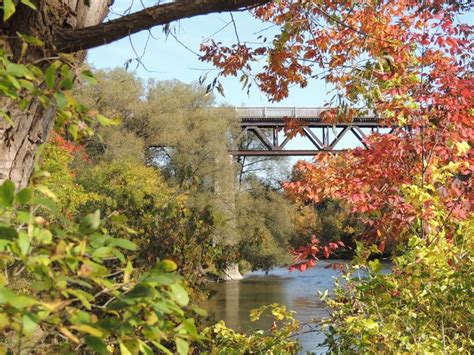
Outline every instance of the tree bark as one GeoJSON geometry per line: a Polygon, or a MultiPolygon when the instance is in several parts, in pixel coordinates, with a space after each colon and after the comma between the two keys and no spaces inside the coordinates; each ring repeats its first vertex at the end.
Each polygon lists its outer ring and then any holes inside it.
{"type": "Polygon", "coordinates": [[[27,185],[35,164],[35,154],[39,146],[46,141],[53,126],[56,111],[54,105],[45,110],[34,100],[24,112],[13,106],[9,111],[7,103],[7,109],[14,120],[14,126],[7,125],[6,121],[0,121],[0,181],[11,179],[19,187],[23,187],[27,185]]]}
{"type": "MultiPolygon", "coordinates": [[[[83,0],[63,0],[61,1],[44,1],[38,2],[38,10],[34,11],[25,6],[19,5],[13,17],[5,23],[1,23],[0,29],[2,36],[9,39],[7,50],[11,55],[13,61],[19,61],[21,50],[21,43],[16,36],[16,32],[35,36],[44,40],[47,49],[32,47],[23,58],[23,62],[35,62],[57,53],[46,51],[51,45],[54,34],[57,28],[79,28],[96,25],[103,21],[108,12],[109,0],[97,0],[91,1],[88,7],[83,0]]],[[[12,127],[4,120],[0,118],[0,183],[8,179],[12,180],[19,188],[26,186],[34,169],[36,154],[40,145],[47,141],[49,134],[53,128],[57,108],[52,104],[49,108],[45,109],[34,99],[25,110],[20,110],[15,103],[5,98],[0,100],[3,111],[8,112],[13,122],[12,127]]],[[[83,53],[78,53],[79,62],[83,59],[83,53]]]]}
{"type": "Polygon", "coordinates": [[[245,9],[251,6],[256,6],[269,2],[269,0],[182,0],[153,6],[145,9],[96,26],[92,26],[79,29],[67,29],[56,32],[55,45],[59,52],[75,52],[79,50],[85,50],[112,42],[141,31],[159,25],[163,25],[177,20],[211,13],[231,11],[245,9]]]}

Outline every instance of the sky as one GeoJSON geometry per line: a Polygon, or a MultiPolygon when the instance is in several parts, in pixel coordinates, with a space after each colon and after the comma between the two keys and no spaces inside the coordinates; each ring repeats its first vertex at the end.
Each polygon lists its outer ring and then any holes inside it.
{"type": "MultiPolygon", "coordinates": [[[[228,44],[232,44],[237,42],[235,31],[229,13],[223,13],[200,16],[183,20],[174,24],[178,41],[171,36],[166,36],[160,26],[150,30],[153,37],[148,40],[149,32],[145,31],[105,46],[90,50],[88,56],[88,61],[97,69],[120,67],[128,60],[143,55],[141,60],[143,64],[136,69],[137,74],[144,79],[153,78],[159,80],[177,79],[186,83],[197,82],[200,76],[208,72],[208,80],[214,78],[212,65],[200,62],[197,54],[201,43],[209,38],[228,44]]],[[[296,87],[291,90],[289,98],[276,104],[270,103],[264,94],[253,88],[249,95],[241,89],[241,85],[238,78],[227,78],[222,81],[224,87],[225,97],[220,97],[216,94],[218,102],[226,103],[236,106],[295,106],[318,107],[323,106],[326,95],[327,87],[323,81],[312,81],[308,87],[303,90],[296,87]]],[[[247,12],[233,13],[239,37],[242,41],[256,39],[257,33],[268,26],[253,17],[247,12]]],[[[111,18],[123,13],[132,0],[117,0],[113,6],[111,18]]],[[[134,11],[141,10],[140,2],[135,1],[134,11]]],[[[261,33],[269,36],[274,32],[270,29],[261,33]]],[[[135,62],[129,66],[129,70],[135,70],[135,62]]],[[[145,6],[153,1],[144,1],[145,6]]],[[[264,63],[256,63],[257,66],[264,63]]]]}

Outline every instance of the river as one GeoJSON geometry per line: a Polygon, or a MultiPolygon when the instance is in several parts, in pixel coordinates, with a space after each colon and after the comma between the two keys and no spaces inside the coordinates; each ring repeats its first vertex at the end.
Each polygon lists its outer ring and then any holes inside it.
{"type": "MultiPolygon", "coordinates": [[[[305,323],[315,319],[320,319],[328,313],[324,303],[319,299],[318,291],[332,291],[334,286],[334,278],[341,275],[339,271],[325,268],[326,262],[320,262],[313,268],[302,273],[298,271],[290,272],[285,268],[275,268],[267,274],[263,272],[253,272],[245,275],[244,280],[219,283],[214,285],[215,294],[205,307],[214,315],[216,320],[224,320],[228,326],[236,330],[267,329],[271,327],[271,319],[265,320],[254,323],[249,321],[249,311],[262,305],[272,303],[278,303],[286,305],[288,309],[296,311],[296,317],[300,322],[305,323]]],[[[308,352],[319,354],[325,353],[325,348],[318,345],[324,341],[324,335],[313,332],[298,336],[302,348],[301,354],[308,352]]],[[[341,262],[334,259],[332,262],[341,262]]]]}

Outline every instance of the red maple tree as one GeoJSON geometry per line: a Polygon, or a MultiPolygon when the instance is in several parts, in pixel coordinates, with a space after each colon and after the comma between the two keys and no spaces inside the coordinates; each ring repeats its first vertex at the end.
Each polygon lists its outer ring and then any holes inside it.
{"type": "MultiPolygon", "coordinates": [[[[255,17],[278,26],[281,30],[272,40],[253,47],[241,43],[233,46],[212,42],[202,45],[202,60],[211,62],[220,69],[219,76],[237,75],[252,76],[271,100],[278,101],[288,96],[289,88],[294,84],[305,87],[311,78],[322,77],[336,89],[330,120],[350,121],[356,114],[371,109],[382,119],[385,126],[395,128],[391,134],[373,135],[366,139],[367,149],[358,148],[337,156],[323,155],[316,157],[314,163],[298,162],[298,180],[285,183],[285,190],[297,199],[305,201],[318,201],[330,197],[346,201],[354,211],[360,214],[369,227],[366,238],[383,248],[387,240],[401,241],[409,233],[424,237],[436,233],[430,223],[423,223],[437,214],[443,214],[447,230],[456,228],[456,222],[471,215],[474,197],[472,187],[474,122],[473,117],[472,26],[463,22],[463,15],[473,8],[468,2],[440,0],[359,1],[345,0],[283,0],[271,2],[254,10],[255,17]],[[428,195],[421,203],[412,200],[406,190],[415,185],[428,195]],[[254,73],[251,64],[262,56],[268,57],[263,69],[254,73]],[[450,171],[440,182],[439,171],[450,171]]],[[[313,265],[316,254],[311,251],[330,251],[319,246],[316,238],[311,243],[296,251],[297,260],[307,260],[297,265],[302,269],[313,265]]]]}

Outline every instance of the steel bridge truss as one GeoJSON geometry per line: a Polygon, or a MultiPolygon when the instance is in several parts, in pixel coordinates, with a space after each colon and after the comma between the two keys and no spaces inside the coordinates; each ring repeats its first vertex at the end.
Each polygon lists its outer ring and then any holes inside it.
{"type": "Polygon", "coordinates": [[[366,147],[364,140],[367,135],[379,131],[382,127],[380,119],[370,114],[364,117],[357,117],[352,122],[334,124],[323,122],[320,114],[327,109],[321,108],[235,108],[240,119],[242,132],[237,139],[235,148],[228,153],[235,156],[311,156],[322,153],[336,153],[346,150],[338,147],[344,137],[351,134],[361,145],[366,147]],[[289,119],[296,119],[300,128],[300,132],[309,144],[304,144],[312,149],[285,149],[292,138],[288,136],[282,136],[282,132],[289,119]],[[250,139],[251,135],[258,144],[250,149],[239,149],[240,144],[246,137],[250,139]]]}

